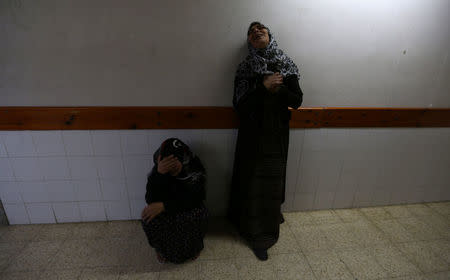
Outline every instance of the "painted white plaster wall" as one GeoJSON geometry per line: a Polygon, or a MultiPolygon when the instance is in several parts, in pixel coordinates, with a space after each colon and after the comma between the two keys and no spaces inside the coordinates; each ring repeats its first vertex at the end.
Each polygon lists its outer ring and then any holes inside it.
{"type": "Polygon", "coordinates": [[[450,33],[449,0],[443,0],[279,0],[233,0],[225,1],[203,0],[189,1],[123,0],[41,0],[9,0],[0,2],[0,105],[67,105],[71,106],[118,105],[160,105],[231,106],[234,71],[246,54],[246,29],[251,21],[259,19],[271,28],[280,46],[299,65],[302,75],[301,85],[305,93],[304,106],[353,106],[450,107],[450,101],[450,33]]]}

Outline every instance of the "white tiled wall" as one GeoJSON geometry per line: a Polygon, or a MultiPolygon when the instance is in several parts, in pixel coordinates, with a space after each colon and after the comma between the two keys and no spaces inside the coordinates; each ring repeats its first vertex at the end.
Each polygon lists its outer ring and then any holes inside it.
{"type": "MultiPolygon", "coordinates": [[[[44,223],[138,219],[145,204],[145,193],[146,177],[153,164],[153,153],[164,139],[176,136],[185,141],[202,160],[208,172],[207,195],[207,204],[212,215],[225,215],[227,204],[237,130],[129,130],[117,131],[0,131],[0,197],[11,224],[44,223]]],[[[427,201],[450,200],[450,128],[381,128],[377,129],[297,129],[291,130],[286,182],[286,199],[283,209],[289,211],[314,209],[343,208],[427,201]]]]}

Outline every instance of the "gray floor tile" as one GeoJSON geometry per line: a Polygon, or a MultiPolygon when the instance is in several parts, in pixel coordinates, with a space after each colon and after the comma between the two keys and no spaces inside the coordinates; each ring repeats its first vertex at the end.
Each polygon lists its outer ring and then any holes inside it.
{"type": "Polygon", "coordinates": [[[390,206],[382,207],[394,218],[408,218],[413,216],[413,214],[409,211],[405,205],[394,205],[390,206]]]}
{"type": "Polygon", "coordinates": [[[371,253],[375,258],[382,268],[388,272],[389,276],[394,277],[406,276],[413,275],[421,274],[420,270],[412,263],[411,263],[406,256],[399,252],[398,248],[391,246],[374,246],[376,247],[369,248],[371,253]]]}
{"type": "Polygon", "coordinates": [[[73,235],[72,233],[71,239],[77,239],[77,240],[97,238],[106,238],[108,237],[107,232],[110,225],[110,223],[106,222],[90,222],[86,223],[78,223],[74,224],[73,231],[73,235]]]}
{"type": "Polygon", "coordinates": [[[35,241],[55,241],[53,240],[63,241],[69,238],[73,235],[74,224],[66,223],[68,224],[54,224],[42,225],[41,229],[34,240],[35,241]]]}
{"type": "Polygon", "coordinates": [[[450,202],[439,202],[437,203],[426,203],[426,205],[430,207],[430,208],[444,216],[449,217],[450,215],[450,202]]]}
{"type": "Polygon", "coordinates": [[[6,269],[10,263],[14,262],[15,259],[23,250],[29,243],[30,242],[9,242],[5,243],[0,243],[0,273],[6,269]]]}
{"type": "Polygon", "coordinates": [[[317,252],[306,253],[306,257],[317,279],[321,279],[346,280],[354,280],[355,278],[348,269],[345,264],[341,261],[339,257],[335,252],[325,251],[315,251],[317,252]]]}
{"type": "Polygon", "coordinates": [[[270,262],[275,272],[276,279],[291,280],[295,280],[299,279],[306,280],[314,280],[316,279],[309,264],[306,259],[302,254],[279,254],[281,255],[270,256],[271,260],[270,262]]]}
{"type": "Polygon", "coordinates": [[[352,249],[338,250],[337,253],[343,262],[344,262],[356,279],[377,279],[384,278],[389,276],[386,270],[381,267],[376,260],[371,254],[369,249],[365,248],[350,248],[352,249]]]}
{"type": "Polygon", "coordinates": [[[442,236],[442,232],[436,230],[427,223],[421,219],[417,217],[411,217],[413,218],[402,219],[398,219],[399,223],[411,234],[413,235],[415,240],[419,241],[424,240],[429,240],[440,239],[444,236],[442,236]]]}
{"type": "Polygon", "coordinates": [[[319,226],[320,230],[324,233],[328,241],[332,244],[331,247],[338,249],[342,248],[346,248],[359,247],[361,243],[360,242],[354,233],[354,228],[351,223],[340,223],[338,224],[323,225],[319,226]]]}
{"type": "Polygon", "coordinates": [[[374,224],[389,237],[390,240],[394,242],[405,242],[414,241],[415,239],[414,235],[403,227],[398,221],[397,219],[392,219],[394,220],[380,220],[374,221],[374,224]]]}
{"type": "Polygon", "coordinates": [[[83,269],[81,272],[79,279],[82,280],[117,280],[119,277],[121,271],[120,267],[100,267],[96,268],[91,268],[83,269]]]}
{"type": "Polygon", "coordinates": [[[80,239],[78,240],[66,240],[63,244],[61,249],[53,258],[50,263],[50,267],[54,269],[62,269],[83,268],[88,266],[89,258],[95,254],[94,244],[96,244],[96,240],[86,240],[80,239]]]}
{"type": "MultiPolygon", "coordinates": [[[[253,257],[254,255],[252,251],[247,244],[243,238],[238,238],[240,237],[236,238],[236,243],[235,241],[233,250],[235,255],[235,258],[246,258],[253,257]]],[[[269,250],[269,255],[270,253],[270,248],[269,250]]],[[[204,252],[200,253],[203,254],[203,253],[204,252]]]]}
{"type": "Polygon", "coordinates": [[[429,280],[446,280],[450,279],[450,271],[443,271],[445,272],[441,272],[426,274],[424,279],[429,280]]]}
{"type": "Polygon", "coordinates": [[[318,211],[312,211],[308,214],[313,217],[313,220],[316,225],[327,224],[339,223],[343,222],[337,214],[332,210],[320,210],[318,211]]]}
{"type": "Polygon", "coordinates": [[[60,249],[63,243],[60,241],[41,241],[39,242],[31,242],[24,248],[20,254],[16,256],[15,260],[11,262],[7,269],[9,271],[31,271],[42,270],[46,269],[49,264],[49,262],[60,249]]]}
{"type": "Polygon", "coordinates": [[[132,272],[134,273],[129,273],[120,275],[118,279],[121,280],[149,280],[168,279],[189,279],[187,278],[160,278],[160,276],[158,272],[132,272]]]}
{"type": "Polygon", "coordinates": [[[200,262],[199,267],[199,278],[202,280],[219,280],[224,279],[235,280],[239,279],[238,276],[238,271],[234,259],[228,259],[224,260],[212,260],[204,261],[200,262]]]}
{"type": "Polygon", "coordinates": [[[269,263],[273,261],[270,257],[269,261],[264,262],[260,261],[254,257],[252,258],[241,258],[234,260],[238,271],[238,275],[239,279],[258,280],[273,280],[277,279],[273,266],[269,263]]]}
{"type": "Polygon", "coordinates": [[[443,271],[449,268],[447,263],[439,256],[437,256],[433,250],[428,242],[420,241],[422,242],[414,242],[402,243],[397,245],[400,249],[407,257],[411,262],[415,264],[422,272],[427,273],[443,271]]]}
{"type": "Polygon", "coordinates": [[[232,235],[224,235],[226,234],[220,236],[216,235],[215,236],[207,235],[204,240],[204,249],[200,255],[199,260],[207,260],[222,259],[231,258],[235,257],[236,251],[236,237],[232,235]]]}
{"type": "Polygon", "coordinates": [[[289,212],[283,214],[286,222],[291,228],[292,229],[303,226],[308,225],[313,225],[315,224],[313,216],[311,216],[309,212],[289,212]]]}
{"type": "Polygon", "coordinates": [[[39,233],[42,228],[42,225],[13,225],[9,226],[1,226],[0,229],[0,242],[23,241],[30,241],[34,240],[39,233]]]}
{"type": "Polygon", "coordinates": [[[431,207],[429,207],[425,204],[408,204],[410,205],[406,205],[406,209],[416,216],[428,216],[434,214],[434,212],[431,207]]]}
{"type": "Polygon", "coordinates": [[[190,262],[184,263],[180,265],[172,265],[168,264],[161,270],[158,280],[166,280],[170,279],[179,280],[194,280],[199,279],[200,275],[200,261],[190,262]]]}
{"type": "Polygon", "coordinates": [[[440,258],[450,266],[450,240],[446,239],[442,239],[444,240],[436,240],[424,242],[428,248],[430,248],[434,253],[434,254],[440,258]]]}
{"type": "Polygon", "coordinates": [[[429,280],[425,275],[421,274],[416,274],[418,275],[411,275],[399,277],[396,277],[384,278],[381,280],[429,280]]]}
{"type": "Polygon", "coordinates": [[[442,216],[438,214],[432,214],[434,215],[422,216],[417,217],[418,219],[426,224],[435,232],[438,237],[450,239],[450,219],[447,219],[442,216]]]}
{"type": "Polygon", "coordinates": [[[294,235],[287,224],[284,224],[280,226],[280,235],[278,240],[276,244],[269,249],[269,253],[272,254],[293,253],[301,251],[300,247],[297,243],[294,235]]]}
{"type": "Polygon", "coordinates": [[[29,271],[27,272],[5,272],[2,274],[0,274],[0,279],[5,280],[19,280],[38,279],[40,271],[29,271]]]}
{"type": "MultiPolygon", "coordinates": [[[[159,279],[160,275],[160,272],[157,272],[152,269],[149,269],[145,267],[131,267],[128,266],[124,267],[120,267],[119,279],[143,279],[141,280],[148,279],[159,279]]],[[[166,264],[163,264],[162,267],[165,267],[166,270],[173,269],[170,265],[166,264]]],[[[117,276],[116,275],[114,271],[113,277],[117,276]]]]}
{"type": "Polygon", "coordinates": [[[367,208],[361,208],[359,209],[368,219],[373,220],[380,220],[393,219],[392,215],[382,207],[369,207],[367,208]]]}
{"type": "Polygon", "coordinates": [[[328,240],[324,232],[320,228],[319,226],[301,226],[303,227],[298,227],[293,230],[292,231],[298,244],[303,252],[310,252],[322,250],[330,250],[334,249],[333,244],[330,240],[328,240]]]}
{"type": "Polygon", "coordinates": [[[340,217],[343,222],[354,222],[368,219],[357,209],[339,209],[333,211],[340,217]]]}
{"type": "Polygon", "coordinates": [[[42,271],[39,276],[38,280],[78,280],[81,273],[81,270],[77,269],[73,269],[71,270],[50,270],[42,271]]]}
{"type": "Polygon", "coordinates": [[[369,247],[377,245],[386,245],[390,243],[388,236],[384,234],[381,230],[375,227],[372,223],[363,221],[358,221],[350,224],[353,229],[353,233],[356,237],[356,241],[360,246],[365,247],[369,247]]]}

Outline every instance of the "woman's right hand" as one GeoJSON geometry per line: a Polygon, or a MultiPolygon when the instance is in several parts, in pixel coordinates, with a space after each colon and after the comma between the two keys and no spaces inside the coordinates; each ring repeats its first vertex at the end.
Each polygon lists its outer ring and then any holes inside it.
{"type": "Polygon", "coordinates": [[[161,156],[159,154],[157,161],[158,165],[157,172],[161,174],[174,173],[179,167],[179,161],[175,156],[171,155],[170,155],[161,160],[161,156]]]}
{"type": "Polygon", "coordinates": [[[144,222],[148,223],[154,218],[159,215],[159,214],[165,210],[164,204],[161,202],[155,202],[147,205],[143,210],[141,214],[141,217],[144,222]]]}
{"type": "Polygon", "coordinates": [[[280,86],[283,85],[283,76],[279,73],[278,72],[271,75],[268,75],[264,76],[264,78],[263,83],[267,90],[268,90],[273,93],[277,92],[280,86]]]}

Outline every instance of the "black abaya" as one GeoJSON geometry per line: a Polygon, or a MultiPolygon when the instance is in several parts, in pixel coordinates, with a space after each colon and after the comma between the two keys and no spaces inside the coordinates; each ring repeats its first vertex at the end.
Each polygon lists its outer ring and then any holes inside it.
{"type": "MultiPolygon", "coordinates": [[[[284,85],[275,93],[269,92],[262,83],[263,77],[259,75],[251,81],[253,84],[236,105],[240,123],[236,148],[229,209],[228,216],[240,233],[246,240],[251,248],[258,249],[267,249],[275,244],[279,237],[280,211],[281,205],[284,201],[286,167],[289,139],[289,128],[290,112],[287,106],[295,108],[300,107],[302,100],[302,92],[299,86],[297,76],[293,75],[284,78],[284,85]]],[[[239,85],[240,81],[236,79],[235,86],[239,85]]]]}

